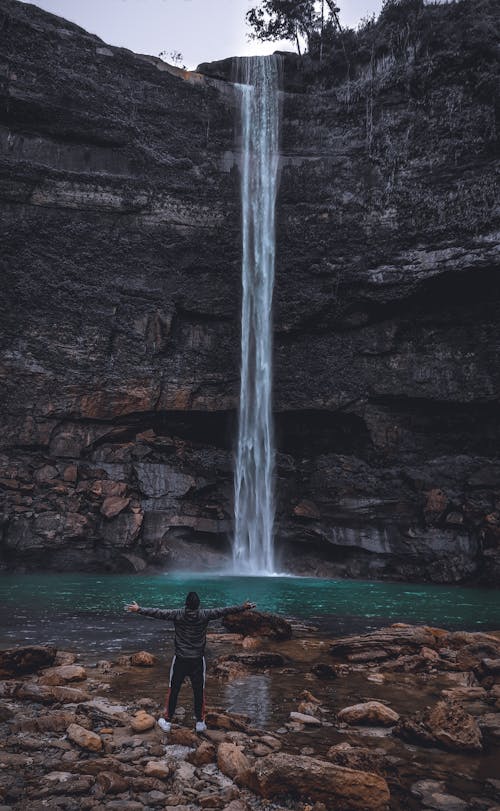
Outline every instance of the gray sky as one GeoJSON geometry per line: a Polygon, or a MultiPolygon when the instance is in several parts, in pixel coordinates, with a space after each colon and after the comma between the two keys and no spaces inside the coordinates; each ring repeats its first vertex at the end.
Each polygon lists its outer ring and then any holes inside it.
{"type": "MultiPolygon", "coordinates": [[[[199,63],[223,58],[227,56],[272,53],[280,44],[247,41],[249,29],[245,22],[245,12],[256,4],[256,0],[37,0],[34,4],[45,10],[71,20],[110,44],[125,47],[137,52],[158,55],[161,51],[182,53],[184,62],[188,68],[193,68],[199,63]]],[[[380,10],[383,0],[338,0],[341,7],[341,20],[344,25],[355,27],[362,18],[380,10]]],[[[293,45],[286,45],[286,49],[293,49],[293,45]]]]}

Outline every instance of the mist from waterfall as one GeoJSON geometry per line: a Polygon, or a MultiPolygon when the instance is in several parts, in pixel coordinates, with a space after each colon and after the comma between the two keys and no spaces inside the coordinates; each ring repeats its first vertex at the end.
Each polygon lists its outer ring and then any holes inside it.
{"type": "Polygon", "coordinates": [[[262,57],[250,57],[237,60],[241,95],[241,180],[243,257],[242,262],[241,370],[237,454],[234,480],[235,524],[233,547],[233,565],[236,574],[272,574],[274,570],[274,448],[272,408],[272,307],[275,255],[275,205],[278,185],[280,110],[279,90],[281,71],[281,58],[277,55],[262,57]]]}

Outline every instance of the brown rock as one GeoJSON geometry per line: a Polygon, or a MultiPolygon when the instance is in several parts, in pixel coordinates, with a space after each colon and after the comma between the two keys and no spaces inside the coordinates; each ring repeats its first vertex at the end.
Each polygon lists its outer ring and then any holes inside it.
{"type": "Polygon", "coordinates": [[[380,775],[344,768],[326,761],[306,756],[281,753],[276,753],[257,761],[255,766],[246,778],[250,786],[265,798],[270,798],[291,792],[305,798],[325,803],[327,807],[347,811],[383,811],[389,803],[390,795],[386,781],[380,775]]]}
{"type": "Polygon", "coordinates": [[[451,751],[482,751],[482,736],[477,721],[456,702],[440,701],[432,708],[422,713],[418,713],[412,718],[400,723],[394,732],[407,740],[421,742],[433,745],[439,745],[451,751]]]}
{"type": "Polygon", "coordinates": [[[169,735],[168,740],[168,744],[175,744],[188,747],[194,747],[198,746],[199,740],[198,736],[193,730],[182,727],[173,727],[169,735]]]}
{"type": "Polygon", "coordinates": [[[370,749],[359,746],[353,746],[345,741],[331,747],[328,751],[326,756],[328,760],[338,765],[352,769],[383,774],[385,770],[385,754],[384,750],[378,749],[370,749]]]}
{"type": "Polygon", "coordinates": [[[151,729],[155,726],[156,722],[155,718],[151,715],[147,713],[143,710],[139,710],[130,720],[130,724],[134,732],[144,732],[151,729]]]}
{"type": "Polygon", "coordinates": [[[311,671],[318,679],[326,681],[338,679],[338,673],[335,667],[327,663],[318,663],[312,667],[311,671]]]}
{"type": "Polygon", "coordinates": [[[131,655],[130,659],[130,663],[132,666],[145,667],[150,667],[154,666],[157,662],[157,658],[149,652],[145,651],[140,651],[131,655]]]}
{"type": "Polygon", "coordinates": [[[216,761],[216,752],[215,747],[210,741],[202,741],[202,742],[195,751],[189,754],[187,758],[188,762],[198,767],[212,762],[216,761]]]}
{"type": "Polygon", "coordinates": [[[262,640],[258,637],[247,636],[243,638],[242,643],[242,649],[248,650],[252,649],[252,650],[257,648],[262,644],[262,640]]]}
{"type": "Polygon", "coordinates": [[[250,770],[251,766],[250,762],[239,746],[231,743],[221,743],[218,748],[217,753],[217,765],[221,772],[232,779],[238,781],[246,773],[250,770]]]}
{"type": "Polygon", "coordinates": [[[97,782],[102,791],[106,794],[120,794],[128,790],[128,781],[121,775],[111,771],[101,771],[97,776],[97,782]]]}
{"type": "Polygon", "coordinates": [[[318,705],[316,703],[308,701],[301,701],[297,707],[298,713],[303,714],[310,716],[317,716],[319,711],[318,705]]]}
{"type": "Polygon", "coordinates": [[[39,679],[39,684],[52,685],[62,685],[60,684],[82,681],[87,679],[87,673],[83,667],[75,665],[68,665],[47,669],[39,679]]]}
{"type": "Polygon", "coordinates": [[[99,735],[77,724],[74,723],[69,725],[67,730],[68,738],[80,747],[89,751],[98,752],[102,750],[102,740],[99,735]]]}
{"type": "Polygon", "coordinates": [[[244,800],[240,799],[233,799],[228,805],[224,806],[223,811],[249,811],[249,806],[244,800]]]}
{"type": "Polygon", "coordinates": [[[76,482],[78,473],[77,465],[71,464],[65,467],[63,474],[63,480],[67,482],[72,482],[72,483],[76,482]]]}
{"type": "Polygon", "coordinates": [[[233,730],[246,732],[250,725],[250,717],[242,714],[232,713],[223,713],[215,710],[207,711],[206,718],[207,726],[212,729],[233,730]]]}
{"type": "Polygon", "coordinates": [[[394,711],[380,702],[374,701],[367,702],[358,704],[342,709],[338,714],[339,721],[352,725],[374,725],[391,726],[395,724],[399,721],[400,716],[394,711]]]}
{"type": "Polygon", "coordinates": [[[107,518],[113,518],[125,509],[130,502],[130,498],[125,498],[118,496],[108,496],[101,505],[100,512],[107,518]]]}
{"type": "Polygon", "coordinates": [[[146,763],[144,768],[144,772],[146,776],[164,780],[168,779],[172,772],[172,770],[168,763],[163,760],[151,760],[146,763]]]}
{"type": "Polygon", "coordinates": [[[0,651],[0,677],[4,678],[24,674],[35,672],[43,668],[49,667],[53,664],[57,651],[55,647],[49,646],[31,645],[20,647],[12,648],[0,651]]]}
{"type": "Polygon", "coordinates": [[[251,610],[241,612],[229,615],[223,618],[222,623],[229,631],[243,634],[245,636],[250,636],[267,637],[279,640],[283,640],[290,639],[292,635],[292,628],[289,622],[279,615],[251,610]]]}

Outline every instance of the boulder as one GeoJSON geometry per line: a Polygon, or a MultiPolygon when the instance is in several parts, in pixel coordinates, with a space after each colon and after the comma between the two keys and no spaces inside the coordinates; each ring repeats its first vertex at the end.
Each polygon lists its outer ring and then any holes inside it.
{"type": "Polygon", "coordinates": [[[339,766],[327,761],[303,755],[277,753],[258,760],[250,773],[246,776],[247,784],[265,798],[269,798],[290,793],[299,797],[326,803],[328,808],[334,808],[338,811],[382,811],[387,808],[390,798],[389,790],[385,779],[373,773],[357,771],[339,766]]]}
{"type": "Polygon", "coordinates": [[[356,770],[372,772],[384,775],[386,763],[385,758],[385,753],[383,749],[374,749],[358,746],[354,746],[346,742],[342,742],[329,748],[326,755],[328,760],[340,766],[356,770]]]}
{"type": "Polygon", "coordinates": [[[209,741],[202,741],[195,751],[186,756],[188,761],[197,767],[216,761],[216,753],[215,746],[209,741]]]}
{"type": "Polygon", "coordinates": [[[39,679],[39,684],[52,685],[59,685],[67,683],[83,681],[87,679],[87,675],[86,671],[83,667],[76,665],[64,665],[46,670],[39,679]]]}
{"type": "Polygon", "coordinates": [[[103,745],[101,737],[92,731],[86,729],[78,724],[74,723],[67,728],[68,738],[80,747],[86,750],[94,752],[102,751],[103,745]]]}
{"type": "Polygon", "coordinates": [[[219,745],[217,752],[217,765],[220,771],[224,774],[237,782],[250,770],[251,766],[250,762],[243,752],[241,748],[235,744],[224,742],[219,745]]]}
{"type": "Polygon", "coordinates": [[[144,771],[145,775],[149,777],[154,777],[160,779],[165,780],[172,774],[172,770],[168,763],[163,760],[150,760],[145,764],[144,771]]]}
{"type": "Polygon", "coordinates": [[[0,651],[0,677],[5,678],[25,674],[32,673],[44,668],[50,667],[54,662],[58,650],[54,646],[35,645],[21,646],[0,651]]]}
{"type": "Polygon", "coordinates": [[[462,708],[458,702],[440,701],[433,707],[422,713],[418,713],[411,718],[399,723],[394,732],[406,740],[440,746],[451,751],[470,751],[477,752],[482,750],[482,739],[481,730],[476,720],[462,708]]]}
{"type": "Polygon", "coordinates": [[[101,789],[106,794],[120,794],[128,790],[128,781],[121,775],[112,771],[100,771],[97,777],[97,783],[101,789]]]}
{"type": "Polygon", "coordinates": [[[28,683],[22,685],[15,695],[23,700],[38,702],[43,704],[64,703],[79,703],[87,701],[90,697],[88,693],[82,690],[75,688],[63,686],[52,686],[40,684],[28,683]]]}
{"type": "Polygon", "coordinates": [[[228,712],[226,713],[220,712],[216,710],[207,711],[206,718],[206,724],[210,729],[225,730],[247,731],[250,726],[250,717],[246,715],[228,712]]]}
{"type": "Polygon", "coordinates": [[[338,720],[351,725],[355,725],[390,726],[394,725],[399,721],[400,717],[396,712],[385,705],[377,701],[369,701],[362,703],[350,706],[343,709],[338,713],[338,720]]]}
{"type": "Polygon", "coordinates": [[[168,738],[168,743],[192,748],[198,746],[199,738],[197,734],[191,729],[180,727],[173,727],[168,738]]]}
{"type": "Polygon", "coordinates": [[[266,637],[278,640],[286,640],[292,638],[292,626],[287,620],[278,615],[271,613],[249,610],[225,616],[222,621],[225,628],[232,632],[243,634],[243,636],[249,636],[266,637]]]}
{"type": "Polygon", "coordinates": [[[134,732],[144,732],[151,729],[155,726],[156,722],[155,718],[151,715],[147,713],[143,710],[139,710],[130,720],[130,724],[134,732]]]}
{"type": "Polygon", "coordinates": [[[140,651],[135,653],[130,656],[130,663],[132,666],[143,667],[150,667],[154,666],[157,662],[157,658],[152,654],[146,651],[140,651]]]}

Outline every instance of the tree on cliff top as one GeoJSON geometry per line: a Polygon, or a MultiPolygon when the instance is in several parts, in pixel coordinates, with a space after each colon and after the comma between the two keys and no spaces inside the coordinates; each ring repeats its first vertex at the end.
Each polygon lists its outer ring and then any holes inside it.
{"type": "Polygon", "coordinates": [[[273,41],[284,40],[295,42],[300,55],[301,52],[301,41],[305,41],[307,49],[311,51],[314,42],[319,41],[319,54],[321,59],[324,32],[328,26],[340,29],[338,14],[339,9],[333,0],[262,0],[259,4],[248,11],[246,15],[247,22],[253,30],[251,37],[263,41],[273,41]]]}

